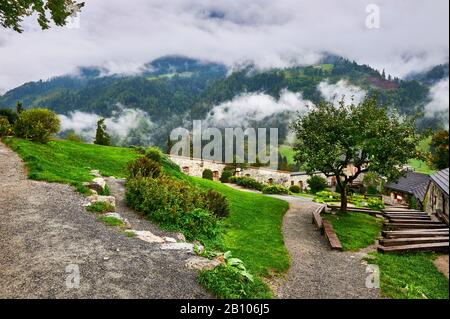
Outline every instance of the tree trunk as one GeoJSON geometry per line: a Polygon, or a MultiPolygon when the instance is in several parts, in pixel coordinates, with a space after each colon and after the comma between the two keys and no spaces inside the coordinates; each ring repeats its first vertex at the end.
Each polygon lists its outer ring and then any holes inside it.
{"type": "Polygon", "coordinates": [[[347,210],[347,193],[346,184],[343,184],[340,191],[341,197],[341,206],[340,208],[341,212],[346,212],[347,210]]]}

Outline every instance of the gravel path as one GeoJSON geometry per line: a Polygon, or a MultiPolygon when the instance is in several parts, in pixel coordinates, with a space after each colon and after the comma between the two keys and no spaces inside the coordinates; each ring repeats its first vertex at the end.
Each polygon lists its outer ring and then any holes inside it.
{"type": "MultiPolygon", "coordinates": [[[[283,232],[285,244],[291,257],[291,267],[283,278],[269,282],[278,298],[289,299],[325,299],[329,298],[364,299],[380,298],[378,289],[366,289],[366,263],[362,260],[366,255],[366,251],[373,249],[370,247],[359,252],[341,252],[331,250],[326,240],[312,223],[312,211],[318,206],[310,198],[293,196],[266,195],[284,200],[289,203],[289,208],[283,220],[283,232]]],[[[232,184],[227,184],[231,187],[250,192],[261,193],[251,190],[245,189],[232,184]]]]}
{"type": "Polygon", "coordinates": [[[355,253],[334,251],[330,249],[326,240],[315,227],[312,223],[311,213],[318,204],[311,202],[300,201],[296,198],[276,196],[289,202],[290,207],[284,218],[283,225],[284,240],[291,257],[291,267],[285,277],[276,284],[276,295],[280,298],[295,298],[324,299],[328,298],[363,299],[379,298],[379,289],[368,289],[365,284],[367,275],[365,272],[366,266],[362,259],[366,254],[365,250],[355,253]]]}
{"type": "MultiPolygon", "coordinates": [[[[196,271],[188,270],[184,265],[185,260],[190,257],[189,253],[178,251],[160,251],[156,244],[150,244],[135,238],[128,238],[117,229],[108,227],[96,220],[96,216],[85,211],[83,204],[86,200],[69,186],[27,180],[22,163],[16,154],[0,143],[0,298],[211,298],[196,282],[196,271]],[[66,282],[70,274],[70,267],[79,268],[80,274],[79,288],[68,288],[66,282]]],[[[141,223],[140,228],[156,232],[153,225],[141,223]]]]}

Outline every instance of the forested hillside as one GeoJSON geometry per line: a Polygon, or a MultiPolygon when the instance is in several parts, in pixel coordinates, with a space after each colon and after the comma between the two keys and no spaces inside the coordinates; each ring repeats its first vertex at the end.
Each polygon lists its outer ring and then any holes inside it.
{"type": "MultiPolygon", "coordinates": [[[[153,122],[159,126],[157,143],[163,145],[170,130],[184,123],[188,120],[205,118],[214,106],[231,100],[242,93],[265,93],[277,99],[283,91],[300,92],[305,100],[317,103],[324,98],[317,86],[324,82],[333,84],[343,80],[379,98],[380,102],[396,108],[402,113],[412,115],[422,111],[428,101],[430,86],[437,81],[448,76],[448,64],[436,67],[428,72],[412,76],[407,80],[398,79],[370,67],[335,56],[328,56],[316,65],[281,69],[259,70],[251,65],[244,66],[231,72],[224,65],[199,61],[182,57],[164,57],[147,64],[142,74],[131,76],[105,74],[105,70],[94,68],[82,68],[77,76],[64,76],[42,81],[27,83],[0,96],[0,108],[14,107],[18,100],[27,108],[41,106],[47,107],[61,114],[68,114],[75,110],[107,117],[120,108],[136,108],[147,112],[153,122]]],[[[286,133],[286,122],[284,118],[272,122],[267,118],[264,122],[280,126],[282,139],[286,133]]],[[[439,125],[437,120],[427,119],[419,127],[435,127],[439,125]]]]}

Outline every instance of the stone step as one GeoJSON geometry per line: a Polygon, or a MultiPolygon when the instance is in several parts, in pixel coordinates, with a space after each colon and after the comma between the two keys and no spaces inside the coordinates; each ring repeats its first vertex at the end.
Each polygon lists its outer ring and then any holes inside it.
{"type": "Polygon", "coordinates": [[[426,237],[424,236],[428,236],[426,234],[422,234],[423,237],[410,237],[402,238],[384,239],[379,241],[380,245],[387,247],[388,246],[398,246],[402,245],[421,244],[431,243],[448,242],[450,237],[446,236],[426,237]]]}
{"type": "Polygon", "coordinates": [[[413,224],[403,223],[387,223],[386,222],[385,227],[392,230],[401,229],[431,229],[444,228],[448,225],[442,223],[436,224],[421,224],[417,223],[413,224]]]}
{"type": "Polygon", "coordinates": [[[437,243],[419,244],[405,245],[395,246],[391,246],[387,247],[383,246],[378,247],[378,251],[384,253],[390,252],[395,253],[411,252],[422,251],[431,251],[448,252],[449,250],[449,242],[447,241],[448,242],[437,243]]]}

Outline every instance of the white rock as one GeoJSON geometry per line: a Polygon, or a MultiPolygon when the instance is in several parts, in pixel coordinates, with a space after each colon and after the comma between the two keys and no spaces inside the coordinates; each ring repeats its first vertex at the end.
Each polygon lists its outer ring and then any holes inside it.
{"type": "Polygon", "coordinates": [[[97,177],[92,180],[92,182],[96,184],[103,189],[104,189],[106,185],[106,181],[101,177],[97,177]]]}
{"type": "Polygon", "coordinates": [[[200,270],[210,270],[220,265],[221,263],[220,261],[215,259],[211,260],[208,259],[203,257],[195,256],[188,259],[185,264],[187,268],[191,269],[200,270]]]}
{"type": "Polygon", "coordinates": [[[174,238],[170,237],[163,237],[164,241],[170,243],[175,243],[178,241],[174,238]]]}
{"type": "Polygon", "coordinates": [[[185,242],[186,242],[186,239],[184,235],[185,234],[179,233],[176,234],[176,238],[178,241],[185,242]]]}
{"type": "Polygon", "coordinates": [[[91,170],[90,173],[91,175],[97,177],[101,177],[101,175],[99,171],[100,170],[91,170]]]}
{"type": "Polygon", "coordinates": [[[137,238],[150,243],[165,243],[164,239],[160,237],[155,235],[149,231],[141,231],[131,230],[136,234],[137,238]]]}
{"type": "Polygon", "coordinates": [[[167,244],[162,244],[161,247],[162,250],[182,250],[187,251],[191,253],[194,253],[194,244],[190,243],[165,243],[167,244]]]}
{"type": "Polygon", "coordinates": [[[91,204],[98,202],[102,202],[109,203],[111,206],[116,207],[115,197],[113,196],[91,195],[93,196],[89,196],[88,199],[91,204]]]}

